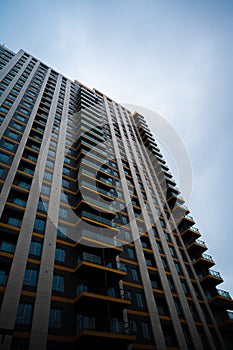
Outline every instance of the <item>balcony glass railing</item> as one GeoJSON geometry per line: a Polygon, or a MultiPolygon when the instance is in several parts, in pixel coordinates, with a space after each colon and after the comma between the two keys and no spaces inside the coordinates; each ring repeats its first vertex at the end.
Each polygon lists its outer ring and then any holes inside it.
{"type": "Polygon", "coordinates": [[[115,287],[98,284],[88,281],[79,281],[77,287],[77,295],[81,294],[83,292],[88,292],[96,294],[98,294],[115,298],[126,299],[128,299],[127,294],[123,289],[117,288],[115,287]]]}
{"type": "Polygon", "coordinates": [[[199,229],[197,227],[193,226],[189,228],[194,231],[199,232],[199,229]]]}
{"type": "Polygon", "coordinates": [[[96,146],[97,143],[98,145],[98,147],[106,148],[106,146],[90,136],[91,135],[87,135],[88,134],[84,133],[80,136],[82,137],[89,140],[93,143],[95,144],[91,146],[96,146]]]}
{"type": "Polygon", "coordinates": [[[77,318],[77,332],[80,332],[84,330],[90,330],[102,332],[107,333],[122,334],[127,335],[125,334],[130,334],[130,328],[128,324],[124,322],[119,321],[115,319],[102,319],[90,316],[80,316],[78,317],[77,318]]]}
{"type": "MultiPolygon", "coordinates": [[[[97,186],[89,184],[89,183],[85,181],[81,181],[80,184],[81,185],[85,186],[91,189],[93,189],[98,192],[102,194],[104,194],[110,197],[114,198],[114,194],[110,192],[108,192],[100,188],[97,188],[97,186]]],[[[87,172],[85,171],[85,173],[89,173],[87,172]]],[[[92,175],[91,173],[88,175],[92,175]]]]}
{"type": "Polygon", "coordinates": [[[196,243],[200,244],[201,245],[206,246],[205,242],[199,239],[196,239],[196,243]]]}
{"type": "Polygon", "coordinates": [[[104,243],[108,244],[112,246],[119,247],[121,247],[121,243],[113,239],[98,233],[83,229],[81,232],[81,237],[85,237],[93,239],[102,243],[104,243]]]}
{"type": "MultiPolygon", "coordinates": [[[[81,142],[81,145],[85,145],[90,148],[92,149],[93,148],[97,146],[94,145],[84,141],[83,139],[81,142]]],[[[106,157],[107,157],[107,155],[106,151],[104,151],[99,148],[97,148],[98,153],[104,154],[102,155],[106,157]]],[[[88,152],[90,151],[85,151],[88,152]]]]}
{"type": "Polygon", "coordinates": [[[82,217],[86,217],[102,223],[115,228],[119,226],[115,223],[107,219],[97,215],[90,213],[86,211],[81,211],[81,215],[82,217]]]}
{"type": "Polygon", "coordinates": [[[212,256],[204,253],[203,252],[201,256],[205,259],[210,261],[213,262],[213,260],[212,256]]]}
{"type": "Polygon", "coordinates": [[[184,216],[184,217],[191,220],[194,220],[192,216],[187,214],[184,216]]]}
{"type": "Polygon", "coordinates": [[[224,290],[218,289],[217,290],[218,295],[228,299],[231,299],[230,293],[224,290]]]}
{"type": "Polygon", "coordinates": [[[210,275],[215,276],[213,277],[221,278],[222,280],[222,278],[219,272],[218,272],[214,270],[210,269],[209,271],[210,275]]]}
{"type": "Polygon", "coordinates": [[[90,262],[99,265],[111,268],[116,269],[120,271],[124,271],[125,273],[125,265],[113,259],[104,258],[100,256],[97,255],[84,252],[80,254],[77,259],[77,264],[78,264],[83,261],[88,262],[90,262]]]}
{"type": "Polygon", "coordinates": [[[86,195],[85,194],[84,201],[85,201],[89,202],[93,204],[95,204],[99,207],[101,207],[108,210],[113,211],[115,211],[115,207],[113,205],[104,203],[100,201],[94,200],[93,198],[86,195]]]}

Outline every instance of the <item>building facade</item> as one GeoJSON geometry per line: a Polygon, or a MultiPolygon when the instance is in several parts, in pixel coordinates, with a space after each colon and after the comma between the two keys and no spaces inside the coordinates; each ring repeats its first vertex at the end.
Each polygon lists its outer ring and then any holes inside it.
{"type": "Polygon", "coordinates": [[[211,256],[205,253],[207,246],[200,238],[200,234],[163,157],[142,115],[129,111],[97,90],[88,88],[79,82],[70,80],[22,50],[16,53],[0,45],[0,263],[0,328],[1,334],[0,349],[9,350],[78,349],[144,349],[209,349],[233,349],[233,302],[228,292],[215,288],[223,281],[219,273],[212,269],[214,262],[211,256]]]}

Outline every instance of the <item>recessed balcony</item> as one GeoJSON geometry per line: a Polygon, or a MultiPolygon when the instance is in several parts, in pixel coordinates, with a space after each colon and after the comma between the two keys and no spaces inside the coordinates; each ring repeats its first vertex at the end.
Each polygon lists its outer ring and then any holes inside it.
{"type": "Polygon", "coordinates": [[[127,294],[124,290],[114,286],[105,285],[88,281],[79,281],[77,288],[77,296],[75,300],[76,304],[79,305],[79,309],[82,309],[83,304],[86,312],[88,310],[93,311],[93,309],[98,313],[106,307],[106,305],[109,305],[110,311],[122,310],[127,307],[131,305],[131,301],[128,299],[127,294]]]}
{"type": "Polygon", "coordinates": [[[114,345],[120,348],[136,341],[136,337],[131,332],[129,324],[124,322],[119,321],[115,319],[110,319],[98,318],[90,316],[81,316],[77,318],[77,335],[76,339],[80,345],[86,345],[86,349],[90,345],[97,345],[97,348],[101,348],[101,343],[105,343],[108,342],[109,348],[114,345]]]}
{"type": "Polygon", "coordinates": [[[97,255],[84,252],[81,252],[77,260],[77,266],[75,270],[78,274],[86,279],[97,280],[107,274],[108,278],[112,280],[119,280],[126,276],[125,265],[113,259],[104,258],[97,255]]]}
{"type": "Polygon", "coordinates": [[[112,256],[120,254],[122,251],[122,243],[116,240],[115,238],[109,237],[103,234],[102,229],[98,227],[96,227],[93,231],[82,229],[80,233],[80,237],[77,241],[77,244],[82,244],[86,246],[94,247],[99,248],[106,248],[111,249],[112,255],[112,256]]]}
{"type": "Polygon", "coordinates": [[[96,224],[101,226],[110,228],[116,231],[117,234],[118,230],[118,228],[117,230],[118,225],[112,221],[103,217],[83,210],[82,209],[80,217],[85,220],[96,224]]]}

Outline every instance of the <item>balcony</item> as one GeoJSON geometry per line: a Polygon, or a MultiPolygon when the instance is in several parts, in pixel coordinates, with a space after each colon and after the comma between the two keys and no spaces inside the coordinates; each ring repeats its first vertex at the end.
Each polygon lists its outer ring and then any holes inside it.
{"type": "Polygon", "coordinates": [[[194,226],[189,227],[189,226],[182,228],[184,229],[180,228],[180,230],[181,234],[184,241],[188,241],[189,240],[193,241],[200,237],[201,235],[199,231],[199,229],[194,226]]]}
{"type": "Polygon", "coordinates": [[[207,274],[201,274],[198,276],[202,285],[205,286],[212,287],[217,285],[223,282],[223,280],[219,272],[218,272],[214,270],[210,269],[207,274]]]}
{"type": "Polygon", "coordinates": [[[131,303],[126,294],[124,290],[116,287],[95,283],[88,281],[79,281],[77,288],[77,296],[75,301],[81,311],[83,306],[85,312],[89,311],[93,311],[93,305],[96,312],[100,312],[104,310],[108,304],[110,311],[117,311],[122,310],[131,305],[131,303]]]}
{"type": "Polygon", "coordinates": [[[107,274],[112,281],[122,279],[126,274],[125,269],[125,265],[113,259],[104,258],[100,256],[86,252],[82,252],[78,257],[77,262],[76,272],[81,276],[82,276],[86,279],[90,278],[92,280],[94,279],[98,280],[107,274]]]}
{"type": "Polygon", "coordinates": [[[96,215],[92,213],[82,210],[81,213],[80,217],[87,220],[88,221],[94,222],[94,223],[99,225],[103,227],[107,227],[117,231],[118,232],[117,228],[118,226],[116,223],[110,220],[98,215],[96,215]]]}
{"type": "Polygon", "coordinates": [[[187,226],[191,226],[195,224],[195,222],[192,216],[187,214],[185,215],[184,215],[181,222],[183,222],[181,223],[187,226]]]}
{"type": "Polygon", "coordinates": [[[216,308],[222,308],[229,309],[233,309],[233,301],[230,295],[230,293],[224,290],[220,289],[216,289],[217,291],[217,295],[210,297],[208,301],[210,305],[216,308]]]}
{"type": "Polygon", "coordinates": [[[204,241],[200,240],[201,239],[196,239],[195,241],[190,244],[187,245],[187,249],[189,254],[191,257],[197,255],[197,254],[199,255],[201,254],[208,249],[204,241]]]}
{"type": "MultiPolygon", "coordinates": [[[[115,199],[115,197],[114,193],[111,193],[111,189],[108,191],[105,190],[100,188],[100,187],[95,186],[97,185],[92,185],[92,184],[87,182],[87,181],[82,180],[78,182],[80,187],[83,186],[89,190],[94,190],[96,192],[100,194],[106,195],[107,196],[112,198],[110,199],[115,199]]],[[[89,175],[91,176],[91,172],[89,175]]]]}
{"type": "Polygon", "coordinates": [[[212,256],[208,255],[209,254],[202,253],[202,255],[196,258],[192,259],[193,266],[194,266],[196,270],[202,269],[203,267],[205,268],[209,268],[215,265],[214,260],[213,262],[212,256]]]}
{"type": "Polygon", "coordinates": [[[113,238],[103,235],[102,229],[98,227],[96,227],[93,231],[82,229],[80,234],[80,238],[77,242],[77,244],[82,244],[86,246],[89,246],[99,248],[106,248],[111,249],[112,255],[113,256],[117,255],[122,252],[122,248],[121,247],[122,243],[113,238]]]}
{"type": "Polygon", "coordinates": [[[110,319],[98,318],[90,316],[79,316],[77,319],[77,335],[76,339],[79,343],[85,345],[87,349],[89,346],[98,344],[98,348],[101,348],[101,343],[106,344],[106,338],[109,348],[115,346],[119,348],[123,348],[131,343],[136,341],[136,337],[132,335],[129,324],[119,321],[115,319],[110,319]]]}
{"type": "Polygon", "coordinates": [[[225,321],[224,319],[223,321],[219,323],[219,327],[225,331],[230,332],[232,332],[233,330],[233,311],[231,310],[227,310],[226,315],[225,321]]]}

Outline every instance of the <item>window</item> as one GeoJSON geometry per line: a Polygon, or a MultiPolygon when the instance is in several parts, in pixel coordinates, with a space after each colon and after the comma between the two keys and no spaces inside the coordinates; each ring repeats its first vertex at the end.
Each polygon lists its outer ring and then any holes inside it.
{"type": "Polygon", "coordinates": [[[132,275],[132,279],[135,281],[139,281],[138,271],[135,269],[131,269],[132,275]]]}
{"type": "Polygon", "coordinates": [[[44,232],[45,226],[45,221],[41,219],[36,218],[35,220],[34,227],[35,230],[41,232],[41,233],[44,232]]]}
{"type": "Polygon", "coordinates": [[[182,274],[182,271],[180,266],[179,263],[175,262],[175,266],[178,273],[178,274],[182,274]]]}
{"type": "Polygon", "coordinates": [[[145,322],[142,322],[141,324],[141,328],[143,337],[145,340],[149,340],[151,338],[150,333],[149,325],[145,322]]]}
{"type": "Polygon", "coordinates": [[[0,270],[0,284],[1,286],[5,286],[7,281],[7,276],[6,271],[2,270],[0,270]]]}
{"type": "Polygon", "coordinates": [[[12,124],[12,127],[16,129],[17,130],[21,131],[23,128],[23,126],[22,125],[15,122],[12,124]]]}
{"type": "Polygon", "coordinates": [[[46,161],[46,166],[49,166],[47,167],[53,168],[54,166],[54,162],[53,162],[49,160],[46,161]]]}
{"type": "Polygon", "coordinates": [[[176,293],[176,289],[172,278],[171,276],[167,276],[169,285],[171,290],[171,292],[176,293]]]}
{"type": "Polygon", "coordinates": [[[21,225],[22,220],[19,219],[14,217],[9,217],[7,223],[10,225],[17,226],[15,227],[20,227],[21,225]]]}
{"type": "Polygon", "coordinates": [[[186,281],[183,281],[181,282],[183,290],[186,295],[187,295],[191,294],[189,293],[189,289],[187,285],[186,281]]]}
{"type": "Polygon", "coordinates": [[[144,298],[142,294],[140,293],[136,293],[136,298],[137,306],[142,307],[144,307],[144,298]]]}
{"type": "Polygon", "coordinates": [[[50,310],[49,325],[50,328],[60,328],[61,326],[61,322],[62,310],[60,309],[56,309],[54,308],[50,310]]]}
{"type": "Polygon", "coordinates": [[[146,261],[147,266],[152,266],[152,260],[151,260],[147,258],[145,259],[146,261]]]}
{"type": "Polygon", "coordinates": [[[0,176],[2,176],[4,171],[4,169],[0,167],[0,176]]]}
{"type": "Polygon", "coordinates": [[[164,219],[160,219],[160,223],[163,228],[167,227],[166,226],[164,219]]]}
{"type": "Polygon", "coordinates": [[[68,188],[69,186],[69,181],[68,181],[64,179],[62,179],[62,186],[68,188]]]}
{"type": "Polygon", "coordinates": [[[25,271],[24,280],[24,282],[23,280],[24,285],[32,286],[36,286],[37,278],[37,270],[31,269],[26,269],[25,271]]]}
{"type": "Polygon", "coordinates": [[[26,108],[19,107],[18,110],[22,113],[28,115],[30,114],[30,111],[25,109],[26,108]]]}
{"type": "Polygon", "coordinates": [[[0,153],[0,161],[4,163],[7,163],[9,160],[10,156],[6,155],[7,154],[0,153]]]}
{"type": "Polygon", "coordinates": [[[20,181],[18,184],[19,187],[29,190],[30,188],[30,184],[23,181],[20,181]]]}
{"type": "Polygon", "coordinates": [[[7,136],[12,139],[17,140],[19,135],[16,133],[12,131],[8,131],[8,135],[7,136]]]}
{"type": "Polygon", "coordinates": [[[47,212],[48,208],[48,203],[41,200],[39,200],[38,203],[38,207],[37,208],[38,210],[43,212],[47,212]]]}
{"type": "Polygon", "coordinates": [[[130,327],[131,331],[133,334],[137,334],[138,332],[138,330],[137,321],[133,320],[131,321],[130,322],[130,327]]]}
{"type": "Polygon", "coordinates": [[[178,299],[174,299],[174,301],[178,315],[179,317],[183,318],[183,313],[181,305],[179,300],[178,299]]]}
{"type": "Polygon", "coordinates": [[[58,226],[57,232],[57,236],[60,237],[65,237],[67,232],[67,228],[62,226],[58,226]]]}
{"type": "Polygon", "coordinates": [[[128,247],[127,250],[129,258],[134,259],[135,258],[134,251],[132,248],[128,247]]]}
{"type": "Polygon", "coordinates": [[[59,211],[59,216],[63,218],[67,218],[67,210],[63,208],[60,208],[59,211]]]}
{"type": "Polygon", "coordinates": [[[60,248],[56,248],[55,255],[55,260],[61,262],[65,262],[65,250],[60,248]]]}
{"type": "Polygon", "coordinates": [[[32,310],[32,305],[30,304],[26,304],[20,303],[18,307],[16,319],[16,324],[18,324],[29,325],[31,320],[32,310]]]}
{"type": "Polygon", "coordinates": [[[44,179],[49,180],[47,181],[52,181],[52,174],[50,172],[46,171],[45,171],[44,175],[44,179]]]}
{"type": "Polygon", "coordinates": [[[128,290],[125,292],[126,297],[128,300],[132,300],[133,298],[133,296],[132,291],[128,290]]]}
{"type": "Polygon", "coordinates": [[[68,175],[70,175],[70,171],[71,173],[70,169],[69,169],[65,167],[63,167],[63,174],[68,175]]]}
{"type": "Polygon", "coordinates": [[[177,258],[176,254],[174,250],[174,248],[169,246],[169,249],[171,253],[172,257],[173,257],[177,258]]]}
{"type": "Polygon", "coordinates": [[[3,251],[10,253],[14,253],[15,247],[16,246],[12,244],[12,243],[4,241],[1,242],[0,250],[3,251]]]}
{"type": "Polygon", "coordinates": [[[51,150],[49,150],[48,153],[50,156],[55,158],[56,154],[55,151],[51,150]]]}
{"type": "Polygon", "coordinates": [[[15,204],[17,204],[17,205],[25,207],[26,203],[26,200],[19,198],[14,198],[12,202],[15,204]]]}
{"type": "Polygon", "coordinates": [[[4,114],[7,114],[8,113],[8,109],[6,108],[1,106],[0,108],[0,112],[4,114]]]}
{"type": "Polygon", "coordinates": [[[15,145],[14,144],[10,142],[5,140],[3,146],[5,148],[8,150],[12,151],[13,150],[15,145]]]}
{"type": "Polygon", "coordinates": [[[36,256],[40,256],[41,252],[41,247],[42,247],[41,243],[35,241],[31,241],[30,247],[29,254],[36,256]]]}
{"type": "Polygon", "coordinates": [[[41,192],[46,195],[49,195],[50,193],[50,187],[45,185],[42,185],[41,188],[41,192]]]}
{"type": "Polygon", "coordinates": [[[64,277],[60,275],[53,275],[53,279],[52,288],[53,291],[63,292],[64,290],[64,277]]]}

